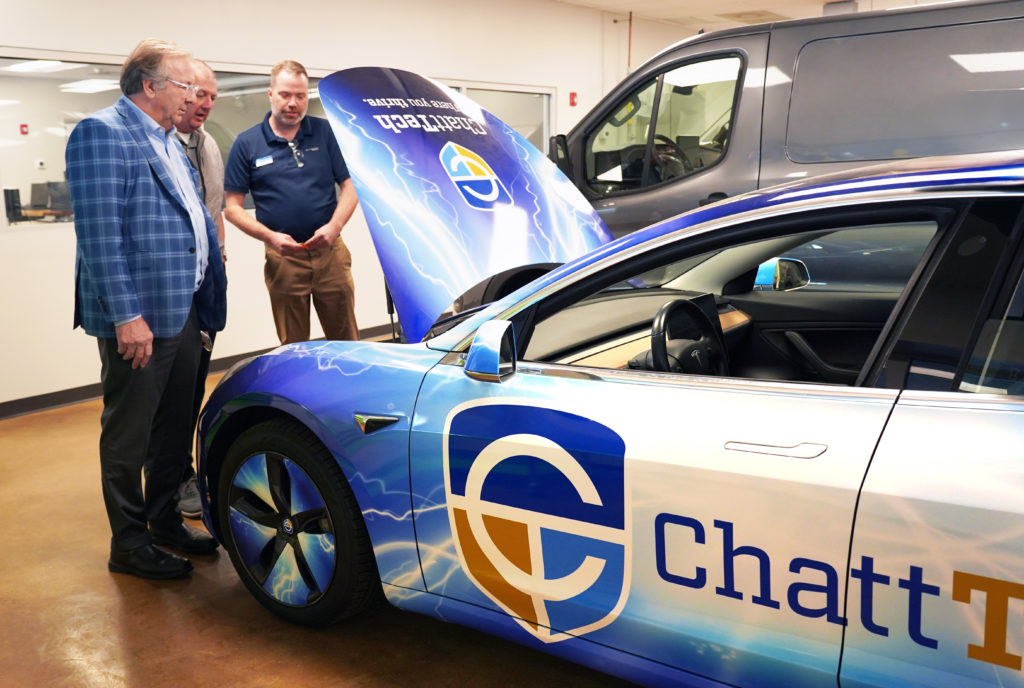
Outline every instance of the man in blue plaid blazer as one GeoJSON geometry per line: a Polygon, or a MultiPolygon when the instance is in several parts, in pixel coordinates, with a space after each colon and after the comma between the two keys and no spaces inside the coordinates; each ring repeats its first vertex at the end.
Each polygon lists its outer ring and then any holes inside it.
{"type": "Polygon", "coordinates": [[[100,447],[103,494],[112,531],[109,570],[149,578],[173,578],[188,575],[192,562],[155,546],[159,544],[185,553],[210,553],[218,546],[208,534],[184,524],[173,502],[191,440],[191,422],[196,374],[204,332],[222,330],[226,315],[226,282],[215,227],[199,196],[196,176],[174,136],[174,127],[195,95],[191,54],[171,43],[150,40],[140,43],[122,66],[120,83],[124,94],[117,103],[82,120],[73,130],[66,151],[67,178],[71,192],[77,241],[75,323],[98,340],[104,401],[100,447]]]}

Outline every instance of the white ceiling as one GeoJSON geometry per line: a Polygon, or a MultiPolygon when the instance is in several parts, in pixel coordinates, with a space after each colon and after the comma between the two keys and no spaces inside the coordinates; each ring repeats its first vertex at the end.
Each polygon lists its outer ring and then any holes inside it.
{"type": "MultiPolygon", "coordinates": [[[[823,15],[824,0],[557,0],[565,3],[593,8],[625,16],[632,12],[633,17],[676,24],[694,31],[702,29],[709,31],[751,24],[792,19],[819,17],[823,15]]],[[[866,11],[918,4],[926,4],[936,0],[850,0],[842,5],[855,7],[859,11],[866,11]]]]}

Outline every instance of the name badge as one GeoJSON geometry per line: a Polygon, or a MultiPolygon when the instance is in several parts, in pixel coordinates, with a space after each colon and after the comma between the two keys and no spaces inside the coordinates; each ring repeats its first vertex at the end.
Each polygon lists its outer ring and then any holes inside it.
{"type": "Polygon", "coordinates": [[[256,159],[255,163],[255,167],[258,168],[270,164],[274,162],[272,155],[269,155],[256,159]]]}

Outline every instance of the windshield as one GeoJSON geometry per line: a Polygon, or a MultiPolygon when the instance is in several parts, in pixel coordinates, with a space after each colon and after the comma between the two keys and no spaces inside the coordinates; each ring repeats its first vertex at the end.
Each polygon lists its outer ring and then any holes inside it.
{"type": "Polygon", "coordinates": [[[712,257],[718,251],[714,251],[690,257],[642,273],[632,278],[613,284],[606,290],[639,289],[658,288],[666,285],[712,257]]]}

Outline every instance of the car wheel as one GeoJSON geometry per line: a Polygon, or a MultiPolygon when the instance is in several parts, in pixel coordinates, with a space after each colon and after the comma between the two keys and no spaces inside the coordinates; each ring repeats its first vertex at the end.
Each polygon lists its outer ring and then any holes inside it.
{"type": "Polygon", "coordinates": [[[354,497],[335,459],[309,430],[292,419],[276,419],[258,424],[243,433],[230,447],[219,478],[217,512],[225,546],[238,573],[247,588],[265,607],[291,622],[312,626],[328,624],[357,614],[382,597],[380,581],[366,528],[354,497]]]}

